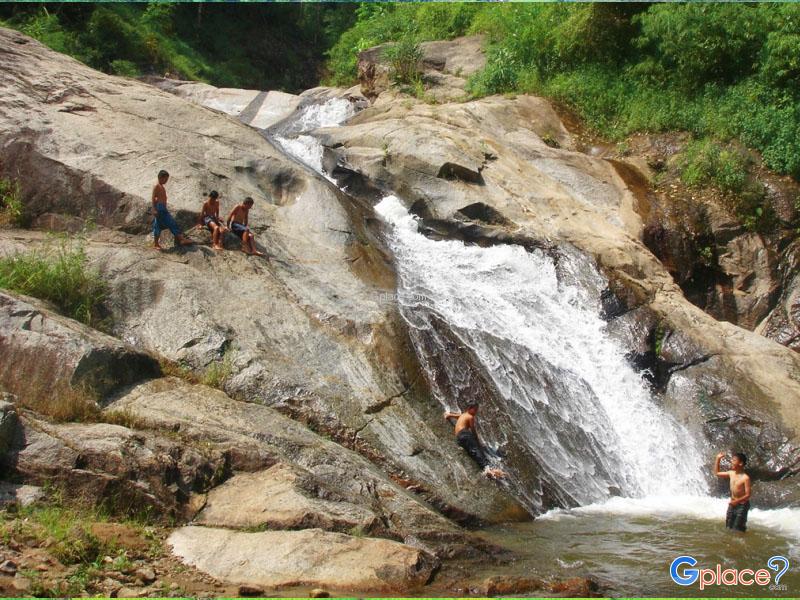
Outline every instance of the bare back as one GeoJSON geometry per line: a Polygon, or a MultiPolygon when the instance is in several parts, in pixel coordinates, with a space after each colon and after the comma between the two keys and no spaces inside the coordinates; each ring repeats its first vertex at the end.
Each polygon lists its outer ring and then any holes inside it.
{"type": "Polygon", "coordinates": [[[474,431],[475,427],[475,417],[467,412],[463,412],[458,418],[455,427],[455,435],[458,435],[461,431],[466,429],[474,431]]]}

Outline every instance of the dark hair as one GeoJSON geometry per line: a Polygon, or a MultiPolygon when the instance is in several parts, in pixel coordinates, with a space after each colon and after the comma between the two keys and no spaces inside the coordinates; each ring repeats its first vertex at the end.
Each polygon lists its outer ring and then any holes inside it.
{"type": "Polygon", "coordinates": [[[169,177],[169,173],[165,170],[163,170],[163,169],[159,171],[158,176],[159,178],[164,177],[169,177]]]}
{"type": "Polygon", "coordinates": [[[738,452],[732,454],[734,457],[738,458],[743,465],[746,465],[747,461],[747,457],[744,453],[738,452]]]}
{"type": "Polygon", "coordinates": [[[243,203],[246,204],[254,204],[254,202],[253,198],[248,196],[248,197],[245,198],[243,203]]]}
{"type": "Polygon", "coordinates": [[[473,403],[469,403],[466,408],[468,410],[472,408],[478,409],[479,405],[477,402],[471,402],[473,403]]]}
{"type": "Polygon", "coordinates": [[[218,198],[219,194],[216,190],[213,190],[209,192],[208,196],[213,199],[214,199],[218,198]]]}

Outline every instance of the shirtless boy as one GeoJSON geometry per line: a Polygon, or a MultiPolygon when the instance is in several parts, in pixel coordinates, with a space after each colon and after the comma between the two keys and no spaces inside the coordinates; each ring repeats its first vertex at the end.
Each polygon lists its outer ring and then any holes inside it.
{"type": "Polygon", "coordinates": [[[193,242],[185,237],[174,219],[167,209],[167,195],[165,187],[169,177],[168,171],[162,170],[158,174],[158,181],[153,187],[151,200],[152,202],[152,213],[154,217],[153,224],[154,249],[162,250],[159,240],[162,229],[169,229],[173,235],[177,244],[182,245],[191,245],[193,242]]]}
{"type": "Polygon", "coordinates": [[[247,197],[244,202],[236,206],[232,211],[227,219],[227,223],[233,233],[242,239],[242,251],[250,255],[254,255],[263,256],[264,254],[257,250],[254,237],[248,226],[248,220],[249,210],[253,207],[254,201],[251,197],[247,197]]]}
{"type": "Polygon", "coordinates": [[[483,470],[486,475],[491,478],[502,478],[506,476],[506,473],[500,469],[491,467],[488,459],[478,438],[476,427],[476,416],[478,408],[477,404],[470,404],[464,413],[456,413],[446,412],[444,415],[445,420],[456,419],[455,432],[457,442],[483,470]]]}
{"type": "Polygon", "coordinates": [[[728,508],[726,518],[726,527],[743,532],[746,531],[746,525],[748,513],[750,507],[751,487],[751,479],[744,471],[747,459],[743,453],[733,453],[731,460],[731,470],[725,471],[720,471],[720,462],[726,455],[723,451],[716,455],[714,466],[714,474],[719,477],[729,479],[731,499],[728,508]]]}
{"type": "Polygon", "coordinates": [[[228,229],[222,223],[219,217],[219,195],[216,190],[212,190],[208,195],[207,199],[204,203],[199,218],[199,224],[208,228],[212,235],[212,248],[215,250],[223,250],[222,242],[224,234],[228,229]]]}

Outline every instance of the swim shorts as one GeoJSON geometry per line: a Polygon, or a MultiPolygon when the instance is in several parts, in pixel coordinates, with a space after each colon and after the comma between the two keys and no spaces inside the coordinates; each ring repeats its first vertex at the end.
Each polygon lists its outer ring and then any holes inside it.
{"type": "Polygon", "coordinates": [[[489,461],[474,434],[471,430],[465,429],[459,432],[457,436],[457,442],[482,469],[486,468],[489,464],[489,461]]]}
{"type": "Polygon", "coordinates": [[[209,230],[213,232],[213,231],[210,225],[212,222],[219,226],[221,225],[220,220],[215,217],[209,216],[205,216],[203,219],[203,223],[209,230]]]}
{"type": "Polygon", "coordinates": [[[168,229],[176,237],[182,234],[180,227],[167,209],[166,205],[158,203],[156,206],[157,213],[153,221],[153,233],[154,237],[159,237],[160,233],[165,229],[168,229]]]}
{"type": "Polygon", "coordinates": [[[240,238],[242,238],[244,233],[250,229],[247,226],[237,222],[231,222],[231,231],[235,234],[240,238]]]}
{"type": "Polygon", "coordinates": [[[726,517],[726,527],[732,529],[744,532],[746,528],[748,513],[750,506],[749,502],[742,503],[733,506],[729,504],[726,517]]]}

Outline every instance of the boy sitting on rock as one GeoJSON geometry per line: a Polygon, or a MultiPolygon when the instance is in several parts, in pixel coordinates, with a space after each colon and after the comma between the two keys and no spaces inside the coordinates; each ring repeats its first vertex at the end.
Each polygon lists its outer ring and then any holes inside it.
{"type": "Polygon", "coordinates": [[[262,252],[258,251],[255,242],[254,236],[248,226],[248,221],[249,211],[255,203],[251,197],[247,197],[242,203],[234,207],[227,220],[230,230],[242,240],[242,251],[249,255],[265,256],[262,252]]]}
{"type": "Polygon", "coordinates": [[[223,250],[222,242],[224,234],[228,229],[222,223],[219,217],[219,210],[220,206],[218,198],[220,196],[216,190],[212,190],[208,195],[207,199],[204,203],[199,218],[199,224],[208,228],[212,235],[212,248],[215,250],[223,250]]]}

